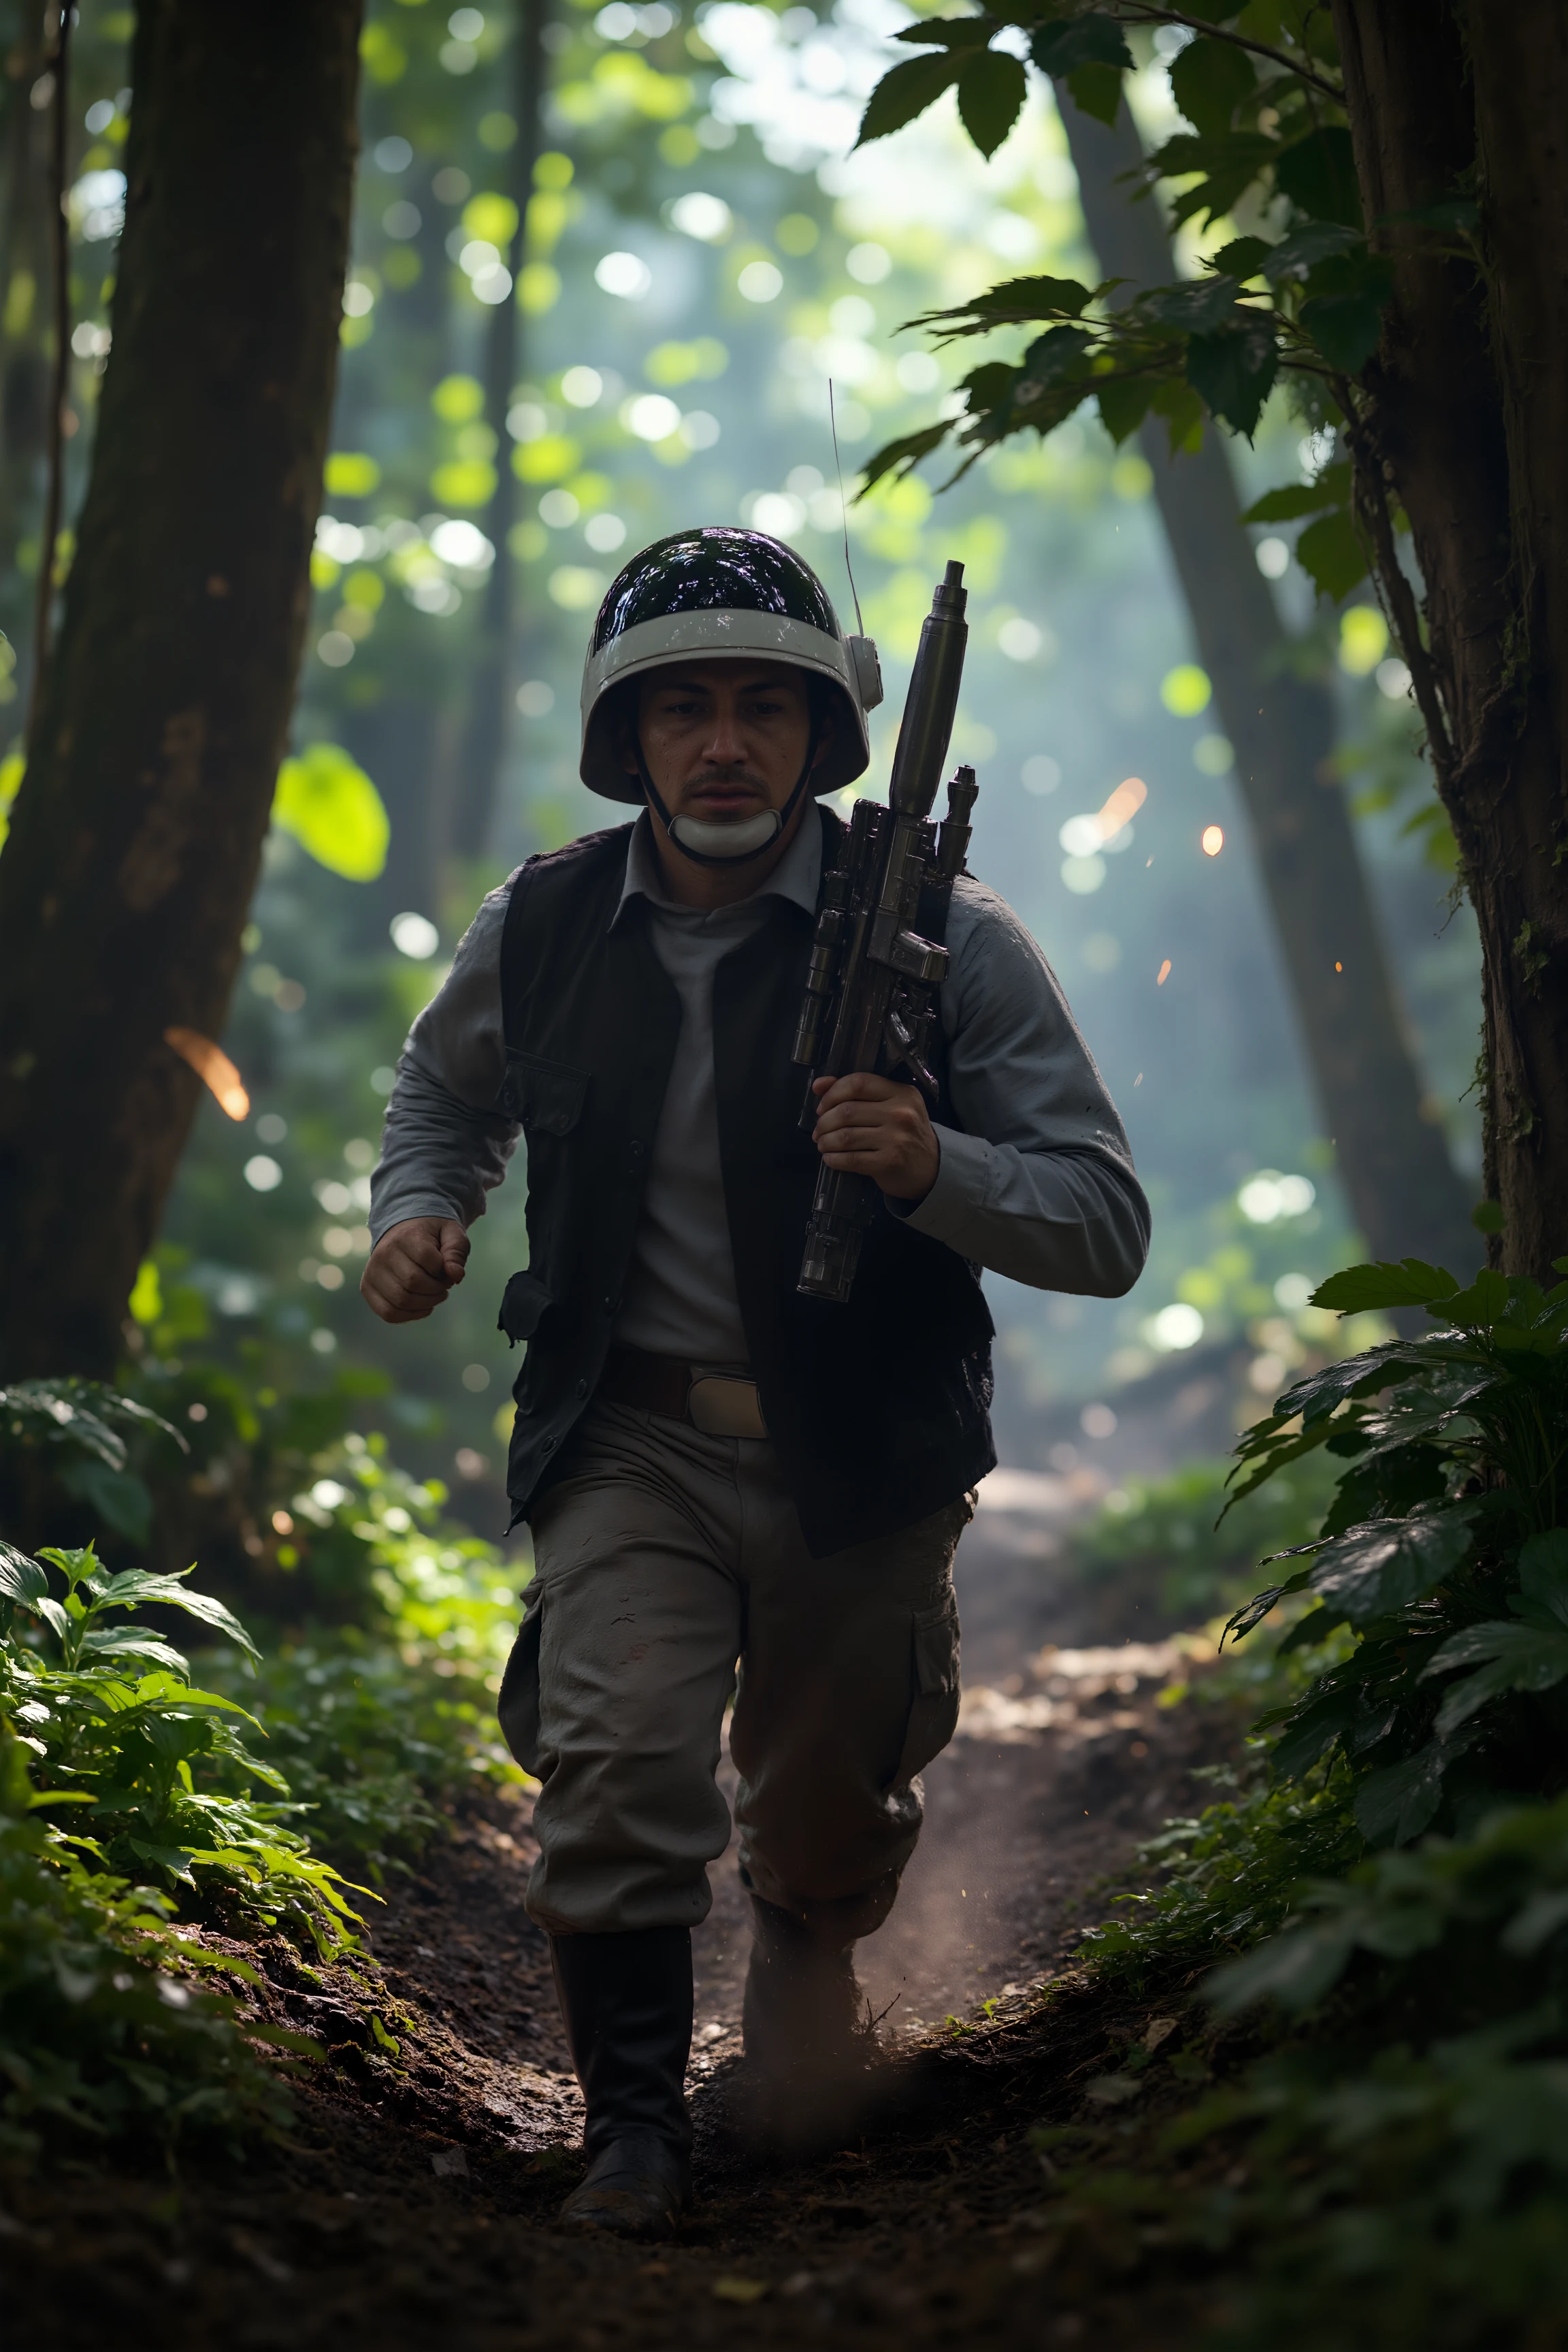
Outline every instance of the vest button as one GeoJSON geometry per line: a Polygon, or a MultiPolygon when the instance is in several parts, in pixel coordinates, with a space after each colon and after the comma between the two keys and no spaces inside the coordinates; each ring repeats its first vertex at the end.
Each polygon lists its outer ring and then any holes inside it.
{"type": "Polygon", "coordinates": [[[542,1442],[542,1450],[547,1451],[553,1450],[556,1441],[553,1434],[545,1436],[542,1442]]]}
{"type": "Polygon", "coordinates": [[[579,1398],[585,1398],[588,1393],[588,1382],[585,1378],[578,1380],[576,1391],[579,1398]]]}

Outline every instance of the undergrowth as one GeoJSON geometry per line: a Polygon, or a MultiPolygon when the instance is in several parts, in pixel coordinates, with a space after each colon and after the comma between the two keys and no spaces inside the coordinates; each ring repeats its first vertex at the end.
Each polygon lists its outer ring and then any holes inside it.
{"type": "Polygon", "coordinates": [[[1085,1941],[1085,1955],[1103,1986],[1178,2006],[1197,1979],[1184,2043],[1100,2088],[1119,2119],[1042,2133],[1066,2244],[1110,2234],[1119,2262],[1198,2261],[1221,2288],[1212,2340],[1226,2346],[1347,2352],[1406,2343],[1457,2347],[1561,2341],[1568,2315],[1568,1290],[1485,1273],[1465,1289],[1442,1271],[1408,1261],[1334,1276],[1314,1302],[1348,1312],[1426,1307],[1437,1328],[1424,1338],[1390,1341],[1301,1380],[1242,1442],[1235,1477],[1242,1495],[1315,1455],[1340,1471],[1321,1530],[1285,1549],[1290,1572],[1232,1617],[1230,1631],[1246,1639],[1289,1597],[1303,1610],[1277,1645],[1274,1700],[1225,1797],[1145,1849],[1162,1881],[1085,1941]],[[1130,2111],[1155,2088],[1165,2118],[1137,2130],[1130,2111]],[[1181,2091],[1212,2070],[1214,2086],[1194,2105],[1181,2091]]]}

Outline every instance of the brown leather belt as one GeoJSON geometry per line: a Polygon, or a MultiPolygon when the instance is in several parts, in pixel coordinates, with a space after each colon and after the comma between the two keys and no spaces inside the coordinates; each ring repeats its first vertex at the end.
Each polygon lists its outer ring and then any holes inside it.
{"type": "Polygon", "coordinates": [[[597,1394],[604,1400],[688,1423],[705,1434],[761,1440],[768,1435],[756,1382],[742,1376],[712,1372],[688,1362],[619,1345],[611,1349],[597,1394]]]}

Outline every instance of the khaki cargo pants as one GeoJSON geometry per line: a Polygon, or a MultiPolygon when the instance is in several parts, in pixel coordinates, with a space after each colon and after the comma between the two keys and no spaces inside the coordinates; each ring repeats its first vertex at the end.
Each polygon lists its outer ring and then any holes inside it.
{"type": "Polygon", "coordinates": [[[742,1881],[758,1895],[843,1941],[872,1932],[888,1915],[922,1822],[920,1770],[952,1737],[958,1708],[958,1628],[951,1561],[972,1506],[963,1497],[915,1526],[815,1561],[806,1550],[785,1481],[769,1443],[704,1435],[688,1424],[623,1405],[593,1408],[533,1518],[536,1570],[498,1707],[511,1753],[542,1785],[534,1821],[541,1849],[526,1897],[531,1915],[551,1933],[623,1931],[699,1924],[710,1907],[706,1865],[726,1850],[731,1824],[715,1780],[725,1707],[735,1695],[730,1748],[740,1780],[736,1808],[742,1881]]]}

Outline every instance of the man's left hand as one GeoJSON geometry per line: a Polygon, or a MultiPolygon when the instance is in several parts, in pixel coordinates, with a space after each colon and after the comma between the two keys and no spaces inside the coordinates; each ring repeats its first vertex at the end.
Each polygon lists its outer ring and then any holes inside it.
{"type": "Polygon", "coordinates": [[[931,1190],[940,1168],[940,1148],[920,1089],[867,1073],[855,1073],[837,1078],[815,1079],[818,1114],[813,1136],[826,1167],[868,1176],[889,1197],[915,1205],[931,1190]]]}

